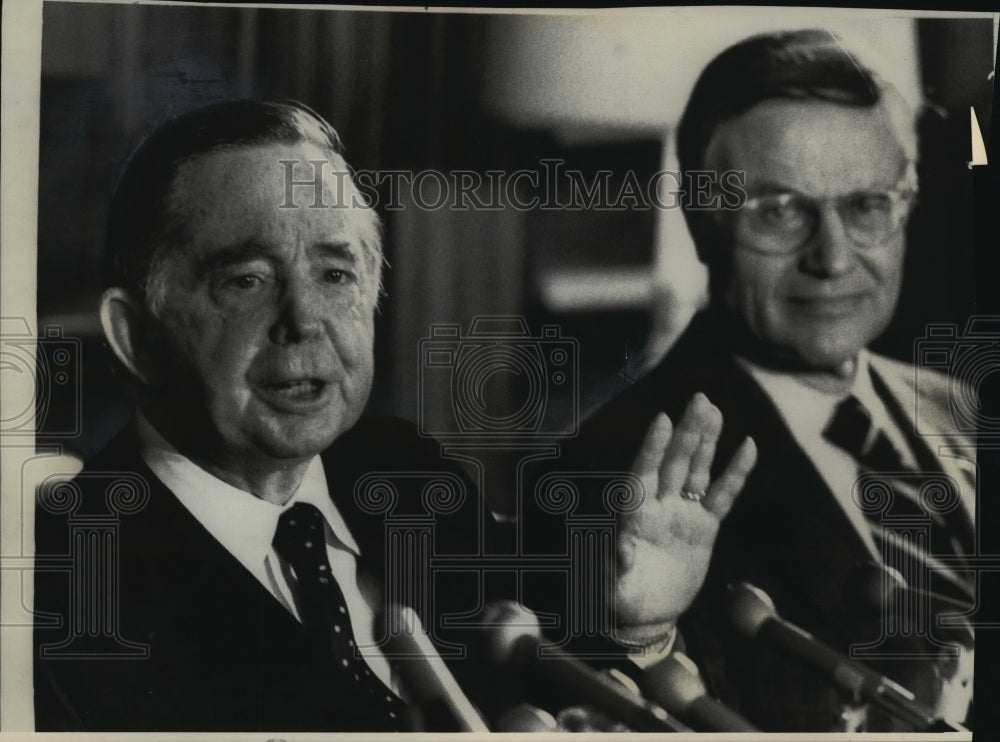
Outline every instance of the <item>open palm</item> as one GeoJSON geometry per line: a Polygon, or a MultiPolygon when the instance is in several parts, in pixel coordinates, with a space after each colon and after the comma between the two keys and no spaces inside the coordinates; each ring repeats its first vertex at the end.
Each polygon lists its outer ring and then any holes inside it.
{"type": "Polygon", "coordinates": [[[721,412],[702,394],[695,394],[676,428],[663,412],[656,415],[633,464],[633,472],[643,482],[645,497],[639,509],[621,516],[619,522],[615,584],[616,633],[621,639],[640,643],[663,632],[663,627],[671,625],[692,603],[705,577],[718,530],[756,461],[756,446],[750,437],[742,443],[721,475],[711,482],[710,471],[723,421],[721,412]]]}

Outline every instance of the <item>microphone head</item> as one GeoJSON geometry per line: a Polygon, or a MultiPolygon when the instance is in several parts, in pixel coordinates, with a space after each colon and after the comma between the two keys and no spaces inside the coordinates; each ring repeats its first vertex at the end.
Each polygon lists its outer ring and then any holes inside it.
{"type": "Polygon", "coordinates": [[[513,658],[517,644],[524,637],[529,637],[539,643],[542,639],[542,633],[536,614],[515,601],[495,601],[487,606],[482,618],[481,625],[488,638],[489,651],[492,661],[506,663],[513,658]]]}
{"type": "Polygon", "coordinates": [[[531,705],[521,703],[507,710],[495,722],[493,731],[500,732],[552,732],[559,731],[559,725],[555,718],[548,712],[531,705]]]}
{"type": "Polygon", "coordinates": [[[761,589],[746,582],[727,585],[727,605],[729,617],[732,624],[741,634],[751,638],[755,637],[765,622],[770,619],[778,618],[775,606],[769,595],[761,589]]]}
{"type": "Polygon", "coordinates": [[[660,704],[669,712],[682,716],[688,707],[694,702],[705,695],[707,691],[694,662],[682,652],[675,652],[650,667],[642,674],[642,684],[649,698],[660,704]]]}
{"type": "Polygon", "coordinates": [[[604,668],[601,673],[615,682],[627,691],[637,697],[642,697],[642,692],[637,682],[632,678],[617,668],[604,668]]]}

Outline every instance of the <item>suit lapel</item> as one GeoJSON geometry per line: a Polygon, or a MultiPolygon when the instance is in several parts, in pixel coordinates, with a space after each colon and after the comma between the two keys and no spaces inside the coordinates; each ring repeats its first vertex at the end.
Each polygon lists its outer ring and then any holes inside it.
{"type": "Polygon", "coordinates": [[[723,466],[746,435],[754,437],[759,453],[758,463],[720,529],[705,586],[681,627],[693,657],[699,658],[707,684],[714,694],[744,711],[760,712],[759,704],[782,704],[770,686],[788,682],[797,688],[803,704],[810,700],[817,708],[788,709],[790,729],[827,703],[818,699],[830,690],[818,678],[757,643],[735,635],[724,610],[726,586],[735,582],[750,582],[769,594],[783,618],[808,628],[825,642],[844,647],[849,635],[845,590],[851,570],[857,564],[870,559],[870,553],[817,469],[797,442],[768,396],[732,358],[717,356],[704,359],[706,366],[695,368],[687,394],[700,389],[723,411],[724,425],[715,465],[723,466]],[[710,380],[710,384],[697,383],[698,378],[710,380]],[[754,673],[764,673],[766,677],[754,679],[754,673]]]}
{"type": "MultiPolygon", "coordinates": [[[[351,703],[330,705],[341,692],[331,681],[327,661],[316,654],[301,626],[264,586],[207,531],[145,465],[138,453],[134,434],[130,431],[121,435],[87,467],[91,473],[132,471],[148,484],[149,500],[143,508],[121,517],[118,535],[120,632],[124,639],[146,643],[150,651],[148,661],[102,665],[94,672],[107,674],[108,704],[119,698],[138,728],[183,729],[364,728],[358,719],[338,727],[337,714],[353,713],[351,703]]],[[[103,500],[105,482],[98,478],[86,496],[95,501],[103,500]]]]}
{"type": "Polygon", "coordinates": [[[915,384],[915,372],[913,368],[873,354],[871,360],[873,374],[879,377],[894,404],[897,421],[911,446],[933,457],[935,465],[959,483],[966,512],[973,518],[976,511],[976,444],[970,436],[957,431],[949,406],[949,380],[925,370],[920,387],[915,384]]]}
{"type": "Polygon", "coordinates": [[[361,509],[358,503],[355,490],[362,476],[375,469],[375,465],[366,458],[371,455],[358,448],[350,437],[346,440],[339,440],[323,454],[322,458],[331,498],[359,547],[361,554],[359,569],[364,571],[370,577],[381,580],[384,572],[385,556],[385,514],[374,515],[361,509]]]}
{"type": "MultiPolygon", "coordinates": [[[[720,531],[701,604],[716,612],[726,584],[735,580],[756,582],[776,601],[779,611],[819,618],[819,625],[834,623],[843,611],[845,580],[856,563],[870,560],[870,553],[814,464],[798,443],[769,397],[724,347],[726,335],[716,319],[707,314],[697,317],[661,365],[626,394],[631,409],[663,409],[677,420],[694,391],[703,391],[723,413],[724,422],[713,472],[717,475],[746,436],[753,436],[759,452],[758,462],[720,531]]],[[[653,414],[651,410],[640,432],[629,431],[628,435],[641,435],[653,414]]]]}
{"type": "Polygon", "coordinates": [[[792,435],[769,398],[743,369],[727,358],[724,377],[729,383],[715,391],[731,437],[753,436],[758,446],[759,462],[720,530],[717,564],[741,564],[744,571],[757,573],[757,579],[768,583],[780,610],[783,602],[795,599],[799,604],[795,610],[834,617],[843,610],[845,580],[852,565],[869,559],[869,552],[814,464],[792,435]],[[742,555],[736,563],[724,553],[732,548],[742,555]]]}
{"type": "Polygon", "coordinates": [[[295,636],[301,633],[299,623],[250,572],[206,530],[203,526],[156,477],[136,453],[127,465],[150,483],[150,501],[146,508],[135,516],[125,516],[122,521],[122,549],[130,554],[129,561],[123,562],[123,575],[146,599],[139,604],[149,610],[148,621],[165,628],[185,624],[194,613],[202,626],[211,625],[210,633],[227,638],[225,644],[246,645],[247,638],[266,652],[274,643],[260,643],[259,633],[264,630],[284,636],[295,636]],[[176,599],[179,592],[187,596],[183,601],[176,599]]]}

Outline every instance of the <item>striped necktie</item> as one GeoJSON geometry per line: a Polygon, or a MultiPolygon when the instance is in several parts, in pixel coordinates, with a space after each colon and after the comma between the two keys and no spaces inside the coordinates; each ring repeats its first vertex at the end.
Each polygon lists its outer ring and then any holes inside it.
{"type": "MultiPolygon", "coordinates": [[[[887,566],[895,568],[912,584],[912,578],[926,573],[928,556],[949,559],[969,555],[972,536],[970,522],[964,511],[956,482],[936,467],[918,471],[905,465],[899,452],[884,432],[874,426],[870,413],[856,397],[850,396],[840,402],[824,432],[826,439],[851,455],[857,464],[859,476],[853,494],[855,503],[866,516],[876,543],[887,566]]],[[[966,582],[949,570],[945,577],[959,586],[966,582]]],[[[924,579],[918,578],[915,584],[924,584],[924,579]]]]}

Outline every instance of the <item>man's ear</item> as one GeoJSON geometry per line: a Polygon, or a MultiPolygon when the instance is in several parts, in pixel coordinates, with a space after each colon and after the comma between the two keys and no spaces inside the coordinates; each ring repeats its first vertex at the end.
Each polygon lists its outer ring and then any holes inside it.
{"type": "Polygon", "coordinates": [[[134,300],[124,288],[114,287],[106,290],[101,297],[99,315],[104,334],[112,350],[121,363],[136,377],[144,383],[149,381],[141,370],[138,353],[144,328],[144,308],[134,300]]]}
{"type": "Polygon", "coordinates": [[[707,266],[711,265],[713,258],[711,250],[718,250],[721,245],[715,244],[717,236],[716,225],[712,222],[713,215],[709,212],[685,209],[683,213],[694,247],[697,258],[707,266]]]}

